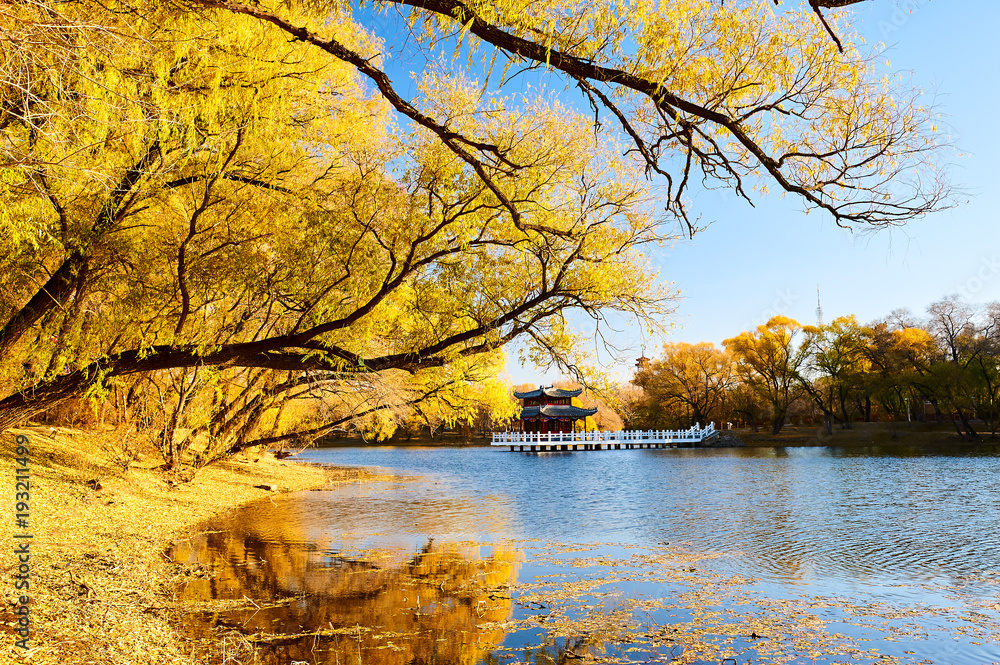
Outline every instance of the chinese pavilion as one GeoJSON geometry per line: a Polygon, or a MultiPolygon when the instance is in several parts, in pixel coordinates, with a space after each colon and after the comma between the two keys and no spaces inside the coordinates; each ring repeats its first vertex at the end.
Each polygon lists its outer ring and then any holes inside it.
{"type": "Polygon", "coordinates": [[[572,398],[581,394],[582,389],[568,390],[539,386],[539,389],[527,392],[514,392],[515,398],[522,400],[523,407],[520,419],[524,432],[555,433],[568,433],[573,431],[574,422],[596,414],[597,408],[583,408],[572,405],[572,398]]]}

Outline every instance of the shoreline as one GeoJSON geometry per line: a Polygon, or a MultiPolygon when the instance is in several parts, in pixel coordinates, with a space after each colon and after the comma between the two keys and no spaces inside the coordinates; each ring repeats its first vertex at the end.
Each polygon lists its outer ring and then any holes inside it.
{"type": "MultiPolygon", "coordinates": [[[[835,426],[831,436],[821,425],[786,425],[778,435],[773,435],[763,427],[757,433],[748,428],[740,429],[719,430],[720,438],[731,442],[727,445],[705,445],[705,449],[742,447],[755,448],[786,447],[861,447],[874,445],[927,446],[953,445],[967,447],[978,445],[995,446],[1000,445],[1000,437],[992,437],[989,432],[981,432],[979,438],[959,437],[950,424],[914,422],[910,423],[858,422],[848,429],[835,426]]],[[[454,448],[491,447],[491,437],[462,437],[448,435],[442,438],[429,439],[421,438],[367,442],[359,437],[330,439],[319,442],[310,449],[345,448],[454,448]]]]}
{"type": "Polygon", "coordinates": [[[978,445],[989,446],[1000,445],[1000,438],[992,437],[987,431],[975,439],[965,436],[960,437],[950,424],[906,423],[873,423],[854,423],[851,428],[833,427],[833,434],[828,434],[823,426],[786,426],[777,436],[763,430],[756,432],[747,429],[726,430],[745,442],[747,447],[840,447],[847,448],[873,446],[949,446],[974,447],[978,445]]]}
{"type": "MultiPolygon", "coordinates": [[[[384,479],[367,469],[343,468],[276,459],[271,455],[245,455],[204,468],[189,482],[171,484],[165,475],[153,468],[154,461],[140,462],[127,469],[113,463],[112,431],[105,434],[47,427],[29,427],[5,432],[0,441],[0,467],[3,479],[2,502],[12,510],[16,503],[15,479],[16,435],[28,436],[31,492],[29,527],[31,533],[29,589],[15,589],[17,556],[8,551],[2,558],[4,606],[0,628],[7,638],[0,649],[0,661],[40,665],[87,662],[100,664],[149,663],[186,665],[203,660],[212,643],[196,643],[182,634],[179,618],[186,610],[173,600],[173,587],[190,571],[164,557],[171,540],[184,536],[204,521],[274,493],[254,485],[267,485],[282,493],[384,479]],[[17,616],[12,612],[22,594],[30,598],[31,633],[26,650],[16,645],[17,616]],[[201,652],[196,661],[192,651],[201,652]]],[[[14,544],[15,524],[9,509],[2,530],[5,542],[14,544]]]]}

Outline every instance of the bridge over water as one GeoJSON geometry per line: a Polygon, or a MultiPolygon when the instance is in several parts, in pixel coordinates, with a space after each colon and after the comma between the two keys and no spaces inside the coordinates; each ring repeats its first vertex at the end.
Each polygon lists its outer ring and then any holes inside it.
{"type": "Polygon", "coordinates": [[[698,447],[719,434],[714,427],[714,423],[710,423],[707,427],[701,427],[699,423],[687,430],[648,430],[598,431],[563,433],[515,432],[498,432],[493,434],[491,446],[500,447],[509,447],[510,451],[531,452],[657,448],[698,447]]]}

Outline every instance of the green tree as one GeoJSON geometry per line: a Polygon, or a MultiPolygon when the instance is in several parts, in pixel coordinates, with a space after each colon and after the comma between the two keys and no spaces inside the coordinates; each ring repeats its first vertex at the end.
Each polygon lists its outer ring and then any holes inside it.
{"type": "Polygon", "coordinates": [[[980,334],[977,323],[977,307],[961,302],[957,295],[952,295],[928,306],[928,330],[935,338],[940,354],[937,362],[932,364],[926,377],[926,382],[940,405],[946,408],[960,435],[978,436],[970,421],[977,409],[978,388],[976,378],[976,359],[987,350],[987,337],[980,334]]]}
{"type": "MultiPolygon", "coordinates": [[[[869,364],[864,352],[864,330],[853,315],[838,317],[824,327],[804,327],[809,356],[804,368],[812,371],[799,373],[801,385],[824,414],[825,426],[828,432],[832,434],[832,422],[835,417],[839,419],[843,428],[852,428],[855,397],[869,398],[864,387],[869,364]]],[[[870,408],[865,413],[870,414],[870,408]]]]}
{"type": "Polygon", "coordinates": [[[758,423],[764,422],[770,417],[768,405],[751,385],[743,381],[737,373],[737,379],[731,389],[727,392],[726,401],[728,412],[733,414],[734,421],[741,421],[750,426],[754,433],[759,432],[758,423]]]}
{"type": "Polygon", "coordinates": [[[926,330],[912,325],[913,321],[902,321],[897,316],[864,327],[862,350],[869,366],[868,379],[869,390],[882,409],[894,420],[904,420],[908,409],[915,409],[928,394],[920,378],[928,372],[937,348],[933,338],[926,330]]]}
{"type": "Polygon", "coordinates": [[[990,429],[991,436],[995,438],[1000,422],[1000,303],[994,302],[987,305],[985,309],[984,320],[978,332],[979,339],[978,343],[979,351],[975,356],[972,363],[975,379],[980,385],[981,397],[976,411],[990,429]]]}

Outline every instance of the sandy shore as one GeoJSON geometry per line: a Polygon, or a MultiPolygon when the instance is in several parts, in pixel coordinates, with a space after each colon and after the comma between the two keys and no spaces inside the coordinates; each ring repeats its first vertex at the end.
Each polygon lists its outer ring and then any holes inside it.
{"type": "Polygon", "coordinates": [[[158,460],[140,460],[127,470],[113,464],[114,450],[100,434],[44,427],[9,431],[0,435],[0,493],[4,518],[0,529],[5,547],[0,561],[4,606],[0,620],[0,662],[25,663],[166,664],[195,662],[191,654],[213,650],[211,645],[195,645],[176,630],[178,614],[184,611],[172,601],[172,588],[187,571],[165,558],[164,547],[205,520],[271,493],[254,485],[272,485],[280,493],[378,478],[364,470],[327,468],[277,460],[270,456],[246,456],[202,469],[191,482],[171,483],[152,467],[158,460]],[[18,471],[16,435],[28,437],[30,496],[26,529],[16,524],[18,471]],[[18,618],[13,611],[27,595],[31,627],[27,650],[18,645],[18,618]],[[15,547],[27,547],[29,589],[18,578],[25,555],[14,552],[15,547]]]}

